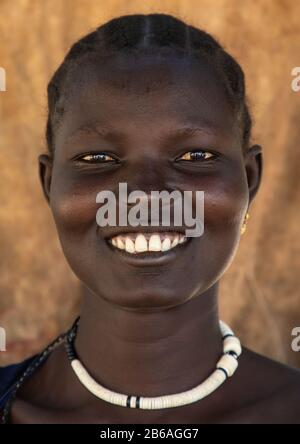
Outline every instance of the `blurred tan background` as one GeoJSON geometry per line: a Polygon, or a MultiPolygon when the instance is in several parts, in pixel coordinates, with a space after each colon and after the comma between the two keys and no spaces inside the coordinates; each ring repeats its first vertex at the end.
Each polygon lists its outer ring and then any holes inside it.
{"type": "Polygon", "coordinates": [[[300,230],[299,225],[300,171],[300,94],[291,90],[291,68],[300,65],[300,3],[293,0],[165,0],[161,1],[113,0],[106,1],[54,0],[0,0],[0,65],[7,70],[7,91],[0,93],[0,290],[0,325],[7,331],[7,352],[0,352],[0,364],[5,364],[19,360],[37,351],[68,326],[78,310],[80,298],[80,285],[67,264],[60,247],[50,212],[44,200],[38,178],[37,155],[45,149],[44,133],[46,117],[46,88],[48,80],[73,42],[109,19],[125,14],[159,12],[170,13],[212,33],[241,64],[246,74],[247,85],[254,122],[253,141],[263,144],[264,154],[264,175],[259,194],[251,208],[247,231],[242,238],[237,256],[222,280],[221,289],[221,315],[238,333],[246,346],[271,357],[300,368],[300,354],[291,350],[291,329],[300,325],[300,230]]]}

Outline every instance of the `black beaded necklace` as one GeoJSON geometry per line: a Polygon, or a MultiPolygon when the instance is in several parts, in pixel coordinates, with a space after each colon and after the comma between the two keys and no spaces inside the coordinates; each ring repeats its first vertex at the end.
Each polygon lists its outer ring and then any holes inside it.
{"type": "Polygon", "coordinates": [[[5,405],[1,418],[0,424],[8,424],[9,420],[10,412],[12,404],[16,397],[17,393],[19,389],[23,384],[34,372],[49,356],[54,349],[64,341],[66,345],[72,342],[76,335],[78,325],[80,317],[77,317],[72,326],[67,332],[61,334],[42,351],[29,365],[21,375],[15,382],[9,398],[5,405]]]}

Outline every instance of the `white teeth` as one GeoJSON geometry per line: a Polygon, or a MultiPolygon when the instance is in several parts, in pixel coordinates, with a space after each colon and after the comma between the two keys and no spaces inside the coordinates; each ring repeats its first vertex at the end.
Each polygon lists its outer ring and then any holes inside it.
{"type": "Polygon", "coordinates": [[[158,235],[151,235],[149,242],[148,251],[161,251],[161,243],[160,236],[158,235]]]}
{"type": "Polygon", "coordinates": [[[113,237],[110,241],[113,246],[114,247],[121,250],[126,250],[126,252],[132,254],[136,254],[144,252],[165,252],[175,247],[179,244],[183,243],[187,240],[186,235],[172,232],[165,232],[156,234],[146,233],[145,234],[139,233],[136,235],[133,233],[126,235],[121,235],[113,237]]]}
{"type": "Polygon", "coordinates": [[[179,242],[179,236],[176,236],[173,241],[171,245],[173,247],[177,246],[177,245],[179,242]]]}
{"type": "Polygon", "coordinates": [[[171,242],[170,238],[165,238],[167,239],[164,239],[163,243],[162,241],[161,251],[168,251],[171,247],[171,242]]]}
{"type": "Polygon", "coordinates": [[[138,234],[135,241],[135,251],[138,252],[143,252],[148,250],[147,240],[143,234],[138,234]]]}
{"type": "Polygon", "coordinates": [[[129,253],[133,253],[135,252],[135,248],[134,243],[129,237],[126,237],[125,244],[125,250],[129,253]]]}
{"type": "Polygon", "coordinates": [[[186,239],[184,235],[180,234],[179,242],[180,244],[184,242],[186,239]]]}
{"type": "Polygon", "coordinates": [[[123,250],[124,248],[125,250],[125,245],[123,240],[118,236],[116,236],[118,237],[113,239],[116,239],[117,243],[116,247],[123,250]]]}

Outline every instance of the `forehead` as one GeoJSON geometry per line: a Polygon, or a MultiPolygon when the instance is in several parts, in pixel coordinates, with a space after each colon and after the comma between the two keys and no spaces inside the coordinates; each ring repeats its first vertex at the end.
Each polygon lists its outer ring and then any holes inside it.
{"type": "Polygon", "coordinates": [[[81,63],[72,74],[68,83],[66,93],[65,113],[56,135],[58,139],[62,141],[82,132],[92,124],[100,127],[114,129],[121,133],[143,132],[151,134],[161,130],[174,128],[179,125],[192,125],[201,127],[220,136],[226,137],[235,131],[236,121],[221,78],[205,59],[199,60],[192,57],[186,58],[175,56],[161,57],[157,55],[145,56],[115,56],[99,61],[91,59],[81,63]]]}

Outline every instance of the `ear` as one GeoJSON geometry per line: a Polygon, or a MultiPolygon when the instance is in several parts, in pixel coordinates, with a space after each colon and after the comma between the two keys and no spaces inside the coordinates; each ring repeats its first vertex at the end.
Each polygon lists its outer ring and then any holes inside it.
{"type": "Polygon", "coordinates": [[[262,178],[263,166],[262,147],[259,145],[252,145],[247,151],[245,155],[245,165],[248,183],[249,191],[249,205],[254,198],[259,188],[262,178]]]}
{"type": "Polygon", "coordinates": [[[52,173],[53,162],[53,158],[50,155],[46,154],[42,154],[38,156],[39,166],[39,175],[44,195],[48,203],[49,205],[50,203],[50,192],[52,173]]]}

